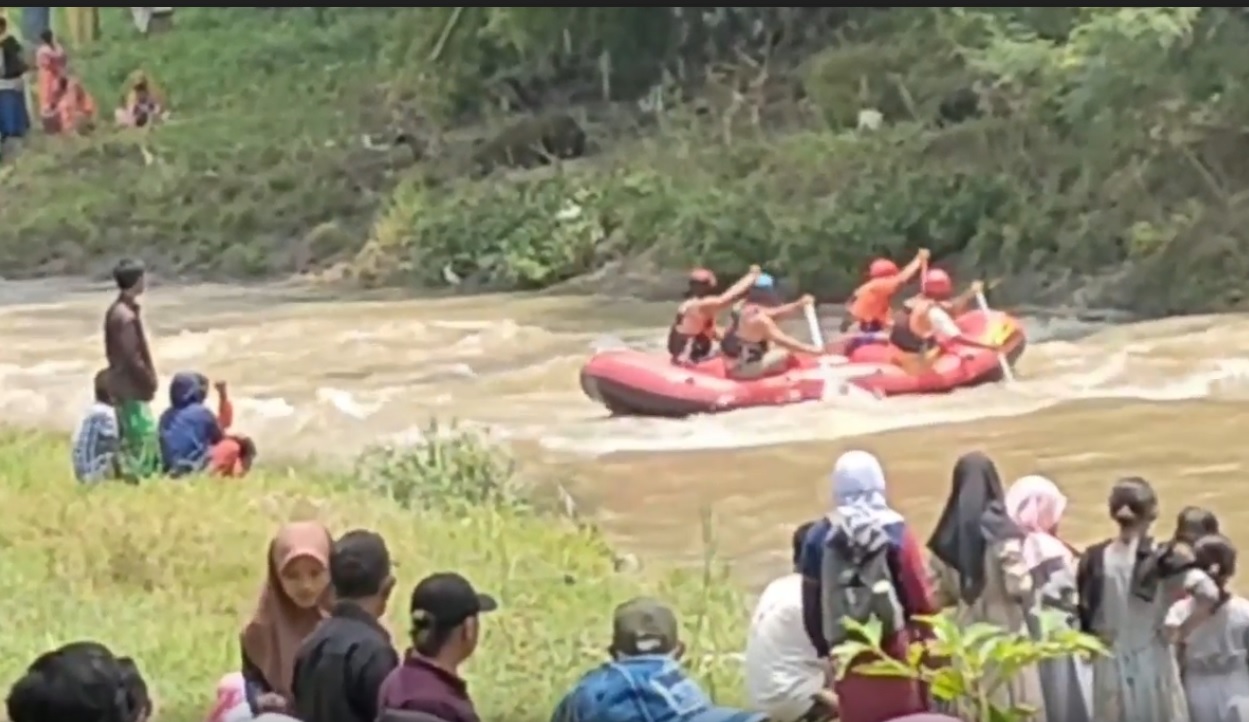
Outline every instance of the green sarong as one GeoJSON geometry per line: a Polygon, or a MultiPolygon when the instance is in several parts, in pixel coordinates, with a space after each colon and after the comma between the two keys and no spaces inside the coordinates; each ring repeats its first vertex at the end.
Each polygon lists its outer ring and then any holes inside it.
{"type": "Polygon", "coordinates": [[[120,438],[118,458],[118,465],[123,479],[131,483],[136,483],[141,479],[157,475],[162,467],[157,424],[146,402],[136,401],[125,401],[115,406],[120,438]]]}

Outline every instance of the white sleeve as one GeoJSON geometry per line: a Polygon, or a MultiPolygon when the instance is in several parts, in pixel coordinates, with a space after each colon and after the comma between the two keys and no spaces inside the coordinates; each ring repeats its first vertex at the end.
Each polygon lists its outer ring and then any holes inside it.
{"type": "Polygon", "coordinates": [[[947,338],[953,338],[961,335],[961,330],[950,315],[944,309],[934,304],[929,307],[927,314],[927,319],[934,330],[941,336],[947,338]]]}

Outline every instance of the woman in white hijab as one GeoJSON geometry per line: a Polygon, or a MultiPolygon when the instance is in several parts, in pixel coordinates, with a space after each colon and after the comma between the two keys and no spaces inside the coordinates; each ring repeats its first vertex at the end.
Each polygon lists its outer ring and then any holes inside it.
{"type": "MultiPolygon", "coordinates": [[[[867,451],[854,450],[839,457],[830,476],[831,508],[828,516],[816,523],[808,534],[798,563],[803,577],[803,611],[804,625],[818,653],[825,657],[829,655],[828,642],[824,637],[821,599],[823,590],[822,575],[826,544],[834,531],[833,517],[855,524],[871,524],[884,531],[890,542],[889,558],[898,600],[908,619],[936,612],[926,590],[922,547],[902,516],[887,502],[885,473],[878,459],[867,451]]],[[[870,676],[849,673],[835,684],[842,722],[884,722],[903,715],[924,711],[927,705],[923,692],[913,680],[870,676]]],[[[929,634],[921,625],[908,625],[907,629],[882,642],[886,652],[900,659],[905,658],[910,641],[929,634]]]]}

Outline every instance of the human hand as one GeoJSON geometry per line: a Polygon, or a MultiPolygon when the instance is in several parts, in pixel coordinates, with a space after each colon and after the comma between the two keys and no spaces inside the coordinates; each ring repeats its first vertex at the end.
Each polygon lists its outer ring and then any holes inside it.
{"type": "Polygon", "coordinates": [[[809,294],[805,294],[799,299],[802,306],[808,307],[812,306],[816,303],[813,295],[809,294]]]}
{"type": "Polygon", "coordinates": [[[286,699],[282,695],[272,692],[261,694],[257,699],[257,707],[259,712],[272,712],[281,713],[286,711],[287,707],[286,699]]]}
{"type": "Polygon", "coordinates": [[[752,264],[748,270],[748,275],[755,276],[761,275],[762,271],[761,267],[757,264],[752,264]]]}
{"type": "Polygon", "coordinates": [[[839,709],[839,700],[836,694],[831,689],[822,689],[812,695],[813,701],[824,706],[827,712],[836,713],[839,709]]]}
{"type": "Polygon", "coordinates": [[[918,258],[925,261],[929,259],[931,255],[930,250],[926,248],[922,248],[918,250],[917,255],[918,258]]]}
{"type": "Polygon", "coordinates": [[[974,294],[983,293],[985,286],[984,282],[981,280],[976,280],[971,283],[970,289],[974,294]]]}
{"type": "Polygon", "coordinates": [[[212,384],[219,395],[225,395],[228,389],[226,381],[216,381],[212,384]]]}

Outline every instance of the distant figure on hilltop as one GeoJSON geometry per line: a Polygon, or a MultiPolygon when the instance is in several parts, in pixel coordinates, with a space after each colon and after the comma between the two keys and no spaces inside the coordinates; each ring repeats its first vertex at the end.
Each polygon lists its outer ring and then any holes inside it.
{"type": "Polygon", "coordinates": [[[21,43],[10,32],[7,18],[0,16],[0,150],[5,142],[12,138],[22,138],[28,133],[30,124],[29,110],[25,90],[24,77],[28,69],[21,43]]]}
{"type": "Polygon", "coordinates": [[[93,128],[97,111],[95,101],[78,78],[69,72],[67,51],[59,43],[51,30],[44,30],[40,36],[40,45],[36,53],[36,64],[38,71],[38,95],[41,126],[46,134],[73,133],[87,132],[93,128]]]}
{"type": "Polygon", "coordinates": [[[84,134],[94,130],[97,110],[94,99],[79,79],[70,75],[61,78],[57,84],[49,108],[43,111],[41,119],[45,133],[54,134],[64,133],[84,134]]]}
{"type": "Polygon", "coordinates": [[[65,49],[57,40],[49,28],[40,34],[40,43],[35,55],[37,71],[38,98],[41,114],[47,116],[52,114],[61,83],[68,73],[68,55],[65,49]]]}
{"type": "Polygon", "coordinates": [[[120,125],[139,128],[148,127],[164,119],[167,115],[168,110],[165,96],[156,83],[143,70],[133,72],[126,84],[121,106],[116,110],[116,120],[120,125]]]}

